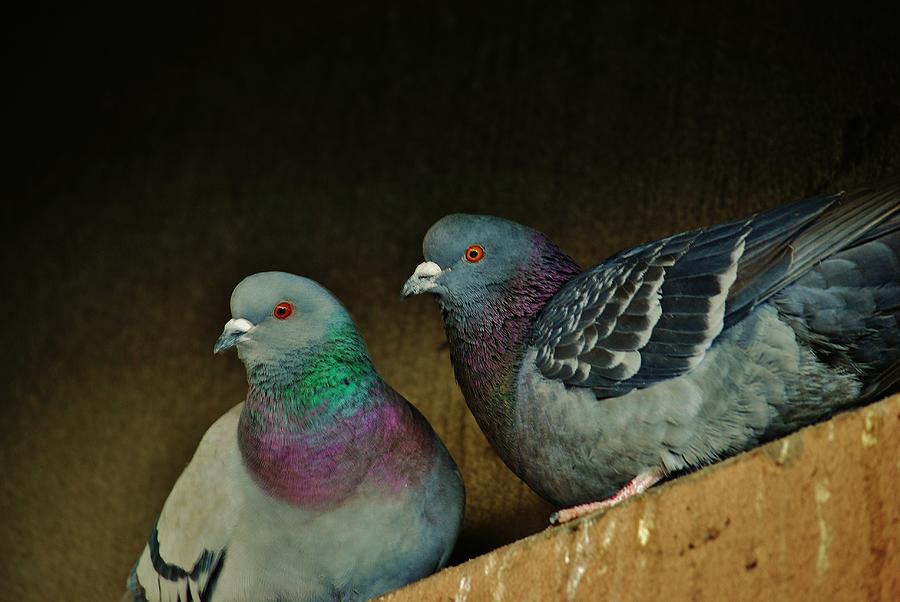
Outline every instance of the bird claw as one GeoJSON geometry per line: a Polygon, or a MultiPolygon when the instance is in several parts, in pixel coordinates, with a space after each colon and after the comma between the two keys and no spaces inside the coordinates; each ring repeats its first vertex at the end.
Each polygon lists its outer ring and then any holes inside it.
{"type": "Polygon", "coordinates": [[[551,514],[549,520],[552,525],[560,525],[600,510],[608,509],[630,498],[638,495],[659,481],[665,475],[660,471],[652,471],[637,475],[618,491],[610,497],[600,501],[578,505],[560,510],[551,514]]]}

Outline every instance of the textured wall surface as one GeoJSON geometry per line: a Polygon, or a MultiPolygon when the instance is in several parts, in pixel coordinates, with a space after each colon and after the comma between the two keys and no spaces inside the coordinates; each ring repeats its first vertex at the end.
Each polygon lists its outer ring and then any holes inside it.
{"type": "Polygon", "coordinates": [[[520,1],[408,7],[395,3],[341,3],[339,11],[295,3],[290,8],[74,6],[55,12],[41,7],[11,20],[4,100],[9,103],[3,218],[0,371],[0,600],[101,600],[116,596],[166,496],[207,426],[245,394],[244,372],[235,356],[213,357],[210,349],[228,316],[229,291],[243,276],[274,268],[306,274],[333,290],[354,314],[379,370],[430,419],[462,467],[469,493],[466,523],[454,563],[544,529],[551,508],[515,479],[495,457],[469,414],[453,379],[437,308],[428,298],[399,302],[399,288],[421,257],[421,237],[432,222],[451,211],[496,213],[543,229],[585,266],[651,237],[740,216],[806,195],[849,187],[897,172],[900,162],[900,78],[894,21],[866,2],[845,10],[816,3],[678,3],[665,7],[622,1],[553,6],[520,1]]]}
{"type": "Polygon", "coordinates": [[[898,600],[900,593],[900,404],[899,395],[791,435],[707,469],[656,488],[604,514],[594,515],[519,541],[382,598],[387,601],[453,600],[457,602],[555,600],[898,600]]]}

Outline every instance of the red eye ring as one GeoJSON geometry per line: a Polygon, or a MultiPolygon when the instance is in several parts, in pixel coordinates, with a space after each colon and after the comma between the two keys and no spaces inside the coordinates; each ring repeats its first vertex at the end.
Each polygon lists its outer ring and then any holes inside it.
{"type": "Polygon", "coordinates": [[[291,303],[286,302],[282,302],[277,304],[273,310],[273,316],[277,319],[282,320],[286,319],[291,316],[293,312],[293,307],[291,303]]]}
{"type": "Polygon", "coordinates": [[[485,253],[484,249],[480,245],[474,244],[467,248],[464,254],[465,259],[471,263],[475,263],[479,261],[484,257],[485,253]]]}

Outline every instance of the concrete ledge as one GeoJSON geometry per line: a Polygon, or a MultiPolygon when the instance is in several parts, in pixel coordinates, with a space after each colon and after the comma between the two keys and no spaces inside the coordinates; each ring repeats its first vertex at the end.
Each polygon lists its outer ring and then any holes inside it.
{"type": "Polygon", "coordinates": [[[675,600],[900,600],[900,399],[897,395],[825,422],[660,487],[611,511],[547,530],[452,568],[381,598],[391,602],[433,600],[476,601],[668,599],[675,600]]]}

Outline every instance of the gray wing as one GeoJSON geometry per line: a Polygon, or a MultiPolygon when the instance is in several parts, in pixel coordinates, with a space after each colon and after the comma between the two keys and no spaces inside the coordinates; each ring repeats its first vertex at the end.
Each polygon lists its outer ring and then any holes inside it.
{"type": "Polygon", "coordinates": [[[209,600],[225,562],[230,532],[237,519],[242,499],[230,477],[239,461],[236,440],[237,424],[242,404],[238,404],[213,424],[204,436],[194,456],[174,486],[145,547],[128,581],[127,587],[134,600],[209,600]]]}
{"type": "Polygon", "coordinates": [[[187,570],[181,566],[167,562],[161,555],[158,528],[155,526],[148,542],[144,555],[135,567],[127,583],[131,600],[141,601],[170,599],[185,601],[210,599],[215,589],[216,582],[225,560],[225,549],[213,550],[203,549],[193,564],[187,570]],[[141,564],[145,559],[150,564],[142,569],[141,564]]]}
{"type": "Polygon", "coordinates": [[[618,395],[684,374],[698,364],[723,329],[744,317],[751,309],[798,279],[824,259],[870,234],[900,208],[900,179],[877,188],[805,200],[739,221],[675,235],[625,251],[573,279],[549,302],[533,324],[532,341],[537,350],[536,363],[543,375],[570,385],[592,388],[599,398],[618,395]]]}

